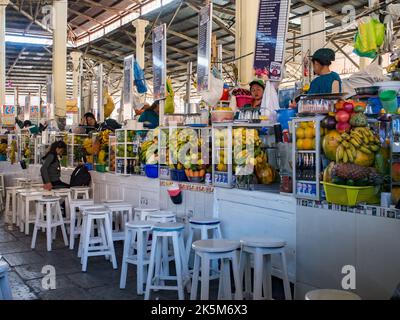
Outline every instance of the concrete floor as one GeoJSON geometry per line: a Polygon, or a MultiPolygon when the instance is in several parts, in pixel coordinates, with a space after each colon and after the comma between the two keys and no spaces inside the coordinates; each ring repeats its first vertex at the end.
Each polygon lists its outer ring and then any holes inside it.
{"type": "MultiPolygon", "coordinates": [[[[115,242],[115,248],[117,256],[118,270],[113,270],[112,265],[102,257],[93,257],[89,258],[87,273],[82,273],[80,260],[77,256],[77,242],[74,250],[69,250],[63,243],[60,230],[58,229],[57,238],[53,243],[53,248],[52,252],[47,252],[45,234],[39,233],[35,250],[30,249],[32,229],[29,237],[15,229],[10,232],[5,225],[1,215],[0,220],[0,254],[10,267],[9,278],[14,300],[138,300],[142,300],[143,296],[136,295],[136,271],[135,266],[130,265],[128,271],[127,285],[125,290],[119,289],[120,267],[122,256],[123,242],[115,242]],[[45,290],[42,285],[43,275],[42,268],[47,265],[55,266],[56,274],[56,290],[45,290]]],[[[160,300],[177,300],[177,293],[173,291],[159,291],[151,294],[151,299],[160,300]]],[[[273,295],[275,299],[283,299],[283,294],[282,284],[280,280],[273,278],[273,295]]],[[[210,282],[210,299],[216,299],[218,286],[218,280],[210,282]]]]}

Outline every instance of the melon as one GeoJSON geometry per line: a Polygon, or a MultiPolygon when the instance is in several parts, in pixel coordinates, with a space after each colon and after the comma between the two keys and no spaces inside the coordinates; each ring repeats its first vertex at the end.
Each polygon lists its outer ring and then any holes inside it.
{"type": "Polygon", "coordinates": [[[331,130],[324,136],[322,146],[325,155],[329,160],[334,161],[336,160],[336,151],[339,145],[340,145],[339,140],[340,142],[341,137],[340,133],[335,130],[331,130]]]}

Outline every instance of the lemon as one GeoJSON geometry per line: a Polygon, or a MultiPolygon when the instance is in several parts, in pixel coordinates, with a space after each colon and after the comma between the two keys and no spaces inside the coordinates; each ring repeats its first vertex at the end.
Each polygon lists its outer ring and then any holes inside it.
{"type": "Polygon", "coordinates": [[[305,129],[304,134],[305,138],[307,138],[311,139],[315,137],[315,129],[310,127],[309,127],[305,129]]]}
{"type": "Polygon", "coordinates": [[[304,140],[302,139],[298,139],[296,142],[296,148],[299,150],[303,150],[303,146],[304,140]]]}
{"type": "Polygon", "coordinates": [[[308,122],[301,122],[300,125],[301,128],[306,129],[308,126],[308,122]]]}
{"type": "Polygon", "coordinates": [[[314,139],[307,138],[303,140],[303,149],[306,150],[313,150],[314,148],[314,139]]]}
{"type": "Polygon", "coordinates": [[[297,139],[301,139],[305,138],[305,130],[302,128],[297,128],[296,133],[296,135],[297,139]]]}

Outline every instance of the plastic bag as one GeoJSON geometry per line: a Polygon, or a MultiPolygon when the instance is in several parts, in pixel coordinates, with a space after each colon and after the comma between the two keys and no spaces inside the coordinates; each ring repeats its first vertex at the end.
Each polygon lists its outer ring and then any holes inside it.
{"type": "Polygon", "coordinates": [[[167,93],[167,97],[166,97],[164,113],[167,114],[172,114],[175,112],[174,103],[174,91],[173,91],[171,79],[167,79],[167,85],[166,83],[167,93]]]}
{"type": "Polygon", "coordinates": [[[380,47],[384,43],[385,37],[385,25],[380,22],[376,19],[368,19],[359,24],[358,31],[355,38],[354,51],[358,56],[364,57],[375,58],[380,47]]]}
{"type": "Polygon", "coordinates": [[[277,114],[276,114],[275,110],[279,109],[279,100],[277,92],[271,81],[267,81],[266,84],[263,97],[261,104],[261,116],[263,117],[267,117],[270,122],[276,122],[277,118],[277,114]]]}
{"type": "Polygon", "coordinates": [[[210,106],[215,106],[219,101],[223,93],[224,86],[224,82],[223,80],[216,77],[211,73],[210,78],[210,90],[203,92],[201,96],[203,100],[204,101],[210,106]]]}
{"type": "Polygon", "coordinates": [[[144,72],[143,70],[137,62],[136,60],[134,63],[134,83],[136,87],[138,93],[142,94],[147,93],[147,88],[145,80],[144,72]]]}

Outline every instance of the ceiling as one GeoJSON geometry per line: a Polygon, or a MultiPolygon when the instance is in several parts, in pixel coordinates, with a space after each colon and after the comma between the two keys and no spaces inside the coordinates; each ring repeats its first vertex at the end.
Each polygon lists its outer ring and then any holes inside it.
{"type": "MultiPolygon", "coordinates": [[[[156,10],[144,13],[141,18],[150,21],[150,27],[165,22],[168,26],[168,51],[167,56],[168,74],[173,80],[176,90],[184,90],[186,77],[187,63],[192,60],[196,66],[198,11],[203,2],[198,0],[176,0],[156,10]]],[[[111,23],[132,14],[139,14],[140,10],[147,11],[153,0],[68,0],[68,38],[71,44],[78,44],[86,37],[94,34],[111,23]]],[[[45,84],[47,75],[51,74],[52,66],[52,47],[44,45],[21,44],[6,42],[6,58],[7,90],[10,94],[18,85],[20,92],[37,92],[39,86],[45,84]]],[[[102,63],[111,81],[119,81],[121,77],[121,69],[124,57],[135,52],[135,29],[131,23],[127,23],[99,38],[75,48],[71,46],[67,51],[78,50],[84,54],[85,77],[89,79],[96,65],[102,63]]],[[[290,33],[287,48],[287,63],[297,63],[293,57],[300,54],[300,42],[292,37],[298,37],[300,33],[299,18],[311,11],[326,11],[328,27],[338,25],[343,18],[341,11],[345,4],[352,4],[359,13],[368,5],[368,0],[339,1],[335,0],[292,0],[289,29],[290,33]]],[[[51,38],[51,32],[44,27],[42,8],[53,1],[35,0],[12,0],[6,11],[6,34],[24,34],[37,37],[51,38]]],[[[235,43],[235,0],[214,0],[214,20],[213,31],[217,38],[217,42],[223,46],[223,60],[228,61],[234,57],[235,43]]],[[[147,33],[145,70],[147,78],[151,80],[152,54],[151,38],[147,33]]],[[[345,32],[334,30],[336,42],[341,46],[353,41],[354,29],[345,32]]],[[[67,91],[70,96],[72,90],[72,63],[68,57],[67,91]]],[[[228,82],[233,75],[232,64],[225,64],[224,75],[228,82]]],[[[328,32],[328,37],[334,34],[328,32]]],[[[149,26],[145,31],[150,32],[149,26]]]]}

